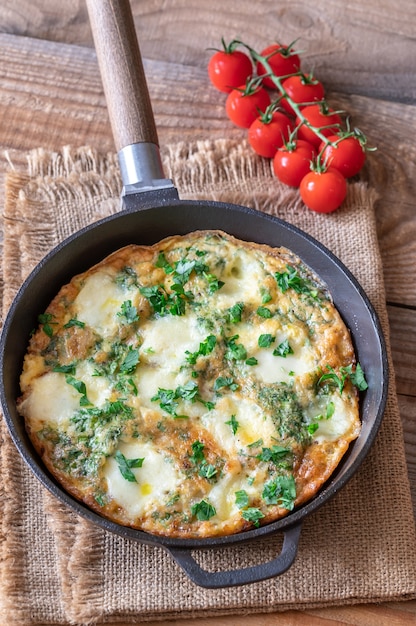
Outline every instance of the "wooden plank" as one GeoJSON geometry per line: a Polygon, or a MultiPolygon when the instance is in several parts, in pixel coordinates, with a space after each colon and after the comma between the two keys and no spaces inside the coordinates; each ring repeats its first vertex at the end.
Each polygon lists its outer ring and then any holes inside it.
{"type": "MultiPolygon", "coordinates": [[[[282,0],[277,4],[272,2],[254,3],[249,0],[242,0],[234,5],[217,0],[202,3],[198,0],[169,0],[131,0],[140,38],[143,55],[149,58],[169,62],[175,59],[181,63],[205,69],[209,48],[221,46],[221,36],[228,40],[239,37],[259,51],[278,37],[287,44],[298,39],[306,64],[319,70],[319,75],[333,90],[394,100],[409,101],[416,98],[413,63],[416,56],[416,40],[413,35],[416,18],[416,4],[411,0],[401,0],[399,11],[395,3],[382,0],[345,0],[340,11],[339,0],[314,3],[282,0]]],[[[78,1],[58,3],[54,0],[3,0],[0,12],[0,31],[61,42],[92,45],[92,41],[85,4],[78,1]]]]}

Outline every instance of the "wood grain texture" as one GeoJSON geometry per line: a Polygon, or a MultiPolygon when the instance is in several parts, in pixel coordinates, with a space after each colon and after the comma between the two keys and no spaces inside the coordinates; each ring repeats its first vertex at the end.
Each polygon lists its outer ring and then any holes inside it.
{"type": "Polygon", "coordinates": [[[129,0],[114,0],[104,3],[99,0],[87,0],[89,14],[100,71],[117,152],[131,144],[143,142],[159,144],[145,75],[129,0]]]}
{"type": "MultiPolygon", "coordinates": [[[[319,70],[320,77],[334,90],[401,101],[410,101],[416,97],[413,62],[416,57],[416,4],[411,0],[400,0],[400,9],[389,0],[347,0],[341,4],[339,0],[312,3],[306,0],[290,1],[263,0],[253,4],[252,0],[241,0],[237,3],[209,0],[202,3],[198,0],[131,0],[132,8],[139,34],[143,55],[149,58],[205,68],[208,48],[220,46],[221,37],[230,40],[236,37],[244,40],[255,48],[279,38],[288,43],[298,39],[306,62],[319,70]]],[[[53,0],[2,0],[0,29],[4,32],[68,43],[93,45],[85,4],[82,0],[67,0],[58,4],[53,0]]]]}
{"type": "MultiPolygon", "coordinates": [[[[276,2],[272,0],[230,2],[189,0],[131,0],[161,145],[174,141],[243,135],[241,131],[230,126],[225,117],[222,96],[207,85],[206,68],[210,47],[218,47],[221,37],[231,39],[238,36],[257,48],[279,36],[289,42],[299,37],[307,66],[313,66],[329,90],[330,100],[351,113],[355,124],[363,130],[377,150],[369,156],[363,175],[380,193],[375,212],[382,257],[391,333],[391,343],[414,509],[416,514],[416,158],[416,86],[413,67],[416,56],[416,3],[412,0],[401,0],[400,7],[392,0],[316,0],[313,4],[305,0],[276,2]]],[[[74,0],[58,3],[54,0],[3,0],[0,10],[0,150],[8,152],[15,167],[24,166],[25,153],[32,148],[60,149],[65,144],[90,144],[102,151],[115,150],[84,1],[74,0]]],[[[240,617],[238,621],[248,626],[346,625],[367,626],[390,626],[416,623],[416,601],[375,605],[363,605],[240,617]]],[[[232,626],[238,620],[231,616],[213,618],[150,622],[150,626],[232,626]]],[[[0,191],[8,163],[3,158],[0,162],[0,191]]]]}

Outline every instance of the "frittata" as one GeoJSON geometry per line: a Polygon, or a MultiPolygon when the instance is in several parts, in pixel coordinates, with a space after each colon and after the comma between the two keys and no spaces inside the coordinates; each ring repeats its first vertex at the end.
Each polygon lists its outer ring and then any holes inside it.
{"type": "Polygon", "coordinates": [[[366,381],[356,360],[350,334],[321,281],[289,250],[241,241],[221,231],[202,231],[168,238],[152,246],[130,245],[114,253],[63,287],[39,318],[39,326],[32,335],[24,363],[18,407],[31,440],[48,469],[68,492],[98,513],[118,523],[158,535],[196,538],[232,534],[277,520],[314,496],[332,473],[360,431],[358,381],[366,381]]]}

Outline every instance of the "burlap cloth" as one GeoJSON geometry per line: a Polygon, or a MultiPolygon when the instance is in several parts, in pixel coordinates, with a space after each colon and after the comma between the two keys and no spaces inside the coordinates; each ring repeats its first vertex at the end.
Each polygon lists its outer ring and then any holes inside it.
{"type": "MultiPolygon", "coordinates": [[[[297,560],[289,571],[276,579],[232,589],[205,590],[194,585],[162,549],[137,544],[94,527],[64,507],[39,484],[19,458],[2,422],[1,469],[1,552],[0,595],[2,624],[71,624],[144,621],[155,619],[273,611],[373,601],[397,600],[416,597],[416,541],[399,412],[392,375],[385,419],[373,448],[361,468],[339,495],[304,521],[297,560]]],[[[366,291],[378,313],[388,342],[388,328],[381,264],[376,233],[374,212],[375,192],[360,183],[350,184],[345,208],[331,215],[316,215],[304,208],[294,190],[281,186],[272,175],[269,163],[255,157],[243,144],[225,141],[168,146],[163,151],[167,176],[173,178],[183,198],[207,198],[238,203],[267,211],[299,226],[323,242],[351,269],[366,291]]],[[[28,155],[28,172],[11,171],[7,178],[4,218],[4,314],[23,278],[51,247],[82,226],[119,208],[120,180],[115,155],[99,155],[89,148],[65,149],[57,155],[38,150],[28,155]]],[[[206,569],[236,568],[271,558],[279,551],[281,536],[260,543],[217,551],[204,551],[196,556],[206,569]]]]}

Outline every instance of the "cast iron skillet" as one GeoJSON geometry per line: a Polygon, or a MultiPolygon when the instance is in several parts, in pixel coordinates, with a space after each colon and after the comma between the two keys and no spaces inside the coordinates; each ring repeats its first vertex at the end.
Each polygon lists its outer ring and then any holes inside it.
{"type": "Polygon", "coordinates": [[[124,183],[124,206],[121,212],[85,228],[70,237],[46,256],[22,285],[7,316],[0,341],[1,376],[0,395],[5,418],[12,438],[20,454],[37,477],[49,491],[74,511],[102,528],[127,538],[166,549],[196,584],[209,588],[247,584],[280,575],[290,567],[295,559],[303,519],[337,494],[357,470],[371,447],[381,422],[386,402],[388,379],[386,348],[377,316],[363,290],[345,266],[320,243],[298,229],[280,220],[244,207],[216,202],[182,201],[171,181],[164,179],[155,127],[132,17],[128,0],[87,0],[91,22],[124,183]],[[97,515],[64,491],[43,466],[25,432],[23,421],[17,413],[16,400],[19,394],[19,377],[30,334],[37,322],[37,318],[62,286],[76,274],[87,269],[110,253],[129,243],[152,244],[169,235],[184,234],[199,229],[221,229],[241,239],[276,246],[286,246],[299,256],[327,285],[346,324],[350,328],[358,359],[364,370],[370,387],[361,397],[362,431],[331,478],[311,501],[290,513],[287,517],[259,528],[231,536],[203,539],[178,539],[156,536],[116,524],[97,515]],[[283,531],[284,537],[282,550],[273,560],[243,569],[209,572],[202,569],[191,554],[192,550],[233,546],[270,536],[283,531]]]}

